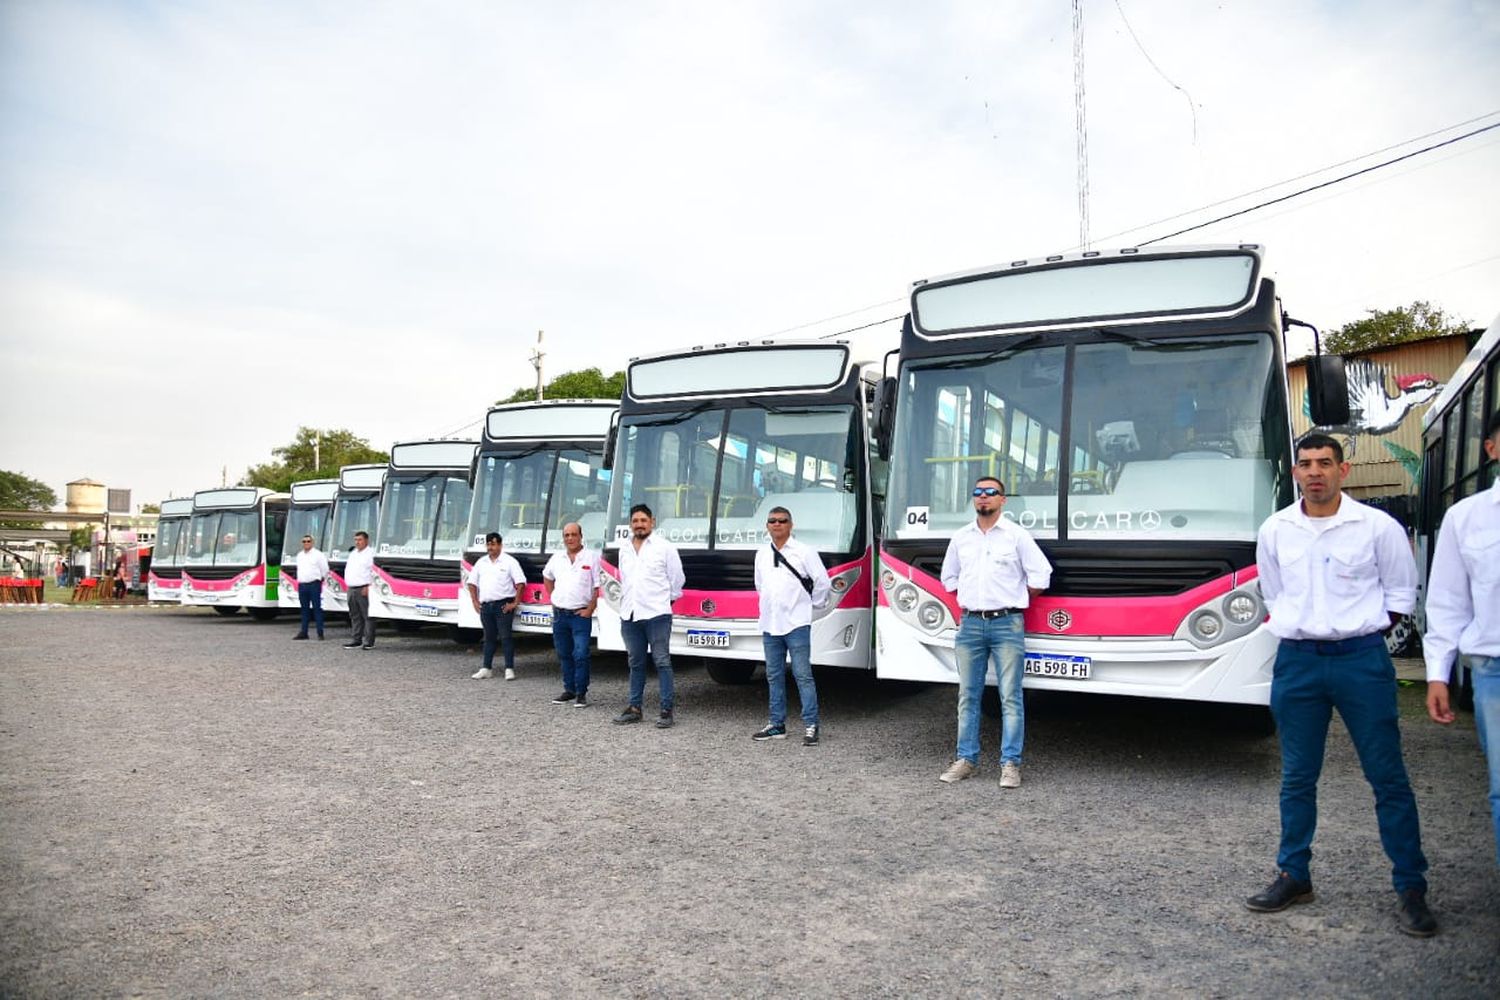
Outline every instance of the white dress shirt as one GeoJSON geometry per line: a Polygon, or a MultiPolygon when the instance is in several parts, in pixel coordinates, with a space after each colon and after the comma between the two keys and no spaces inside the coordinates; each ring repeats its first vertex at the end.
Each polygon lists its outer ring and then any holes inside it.
{"type": "Polygon", "coordinates": [[[322,581],[329,573],[329,565],[326,558],[322,552],[314,547],[310,549],[298,551],[296,555],[296,576],[298,584],[322,581]]]}
{"type": "Polygon", "coordinates": [[[598,550],[585,547],[578,552],[576,558],[571,558],[566,550],[553,553],[543,571],[543,578],[552,582],[551,604],[555,607],[570,610],[582,610],[592,602],[599,583],[598,569],[600,554],[598,550]]]}
{"type": "Polygon", "coordinates": [[[817,550],[789,536],[780,553],[796,572],[813,580],[813,589],[810,595],[798,577],[777,562],[773,553],[773,543],[757,548],[754,566],[755,587],[759,595],[759,628],[764,633],[783,636],[798,628],[811,624],[813,607],[824,607],[832,591],[829,577],[817,550]]]}
{"type": "Polygon", "coordinates": [[[345,566],[344,576],[346,585],[350,587],[370,586],[374,579],[374,550],[368,545],[363,549],[351,549],[345,566]]]}
{"type": "Polygon", "coordinates": [[[976,520],[968,522],[954,534],[945,553],[940,578],[945,590],[956,592],[959,605],[964,610],[979,611],[1029,607],[1029,588],[1046,589],[1050,583],[1052,567],[1028,532],[1001,516],[988,531],[981,531],[976,520]]]}
{"type": "Polygon", "coordinates": [[[477,587],[479,601],[483,603],[499,600],[508,601],[515,597],[519,588],[525,586],[526,578],[520,564],[510,555],[502,551],[493,560],[487,553],[478,559],[469,575],[468,584],[477,587]]]}
{"type": "Polygon", "coordinates": [[[1427,680],[1447,682],[1456,653],[1488,657],[1500,656],[1500,478],[1486,491],[1458,502],[1444,516],[1435,550],[1426,595],[1427,631],[1422,638],[1427,680]]]}
{"type": "Polygon", "coordinates": [[[620,545],[621,603],[622,620],[646,620],[671,613],[671,604],[682,595],[685,579],[678,553],[675,547],[654,532],[644,540],[638,553],[631,538],[620,545]]]}
{"type": "Polygon", "coordinates": [[[1341,640],[1380,632],[1390,627],[1390,613],[1410,614],[1415,605],[1417,577],[1415,562],[1404,530],[1392,517],[1342,494],[1338,512],[1326,518],[1310,518],[1303,512],[1300,500],[1270,516],[1258,530],[1257,563],[1261,593],[1270,612],[1269,631],[1283,639],[1341,640]]]}

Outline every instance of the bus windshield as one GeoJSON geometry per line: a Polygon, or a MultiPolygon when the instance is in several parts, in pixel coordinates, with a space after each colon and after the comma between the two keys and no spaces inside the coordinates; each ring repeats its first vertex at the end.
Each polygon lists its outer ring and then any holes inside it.
{"type": "Polygon", "coordinates": [[[644,502],[655,512],[658,528],[668,540],[685,548],[749,549],[770,541],[765,529],[767,514],[776,505],[791,510],[798,538],[820,550],[845,553],[853,550],[862,484],[858,480],[860,438],[857,422],[863,412],[851,406],[766,405],[729,408],[696,408],[672,414],[639,414],[621,419],[615,473],[621,484],[612,496],[609,522],[615,539],[628,524],[630,506],[644,502]]]}
{"type": "Polygon", "coordinates": [[[152,566],[167,567],[180,565],[182,556],[179,547],[184,537],[184,529],[188,522],[182,518],[173,518],[159,521],[157,535],[152,554],[152,566]]]}
{"type": "Polygon", "coordinates": [[[290,508],[281,556],[281,564],[292,565],[296,563],[296,556],[301,550],[301,540],[304,535],[311,535],[318,550],[322,552],[327,540],[326,532],[329,510],[327,506],[294,506],[290,508]]]}
{"type": "Polygon", "coordinates": [[[1012,350],[914,365],[904,370],[898,403],[900,431],[895,442],[886,517],[889,536],[948,535],[972,517],[971,486],[981,474],[1001,478],[1010,496],[1003,514],[1038,537],[1086,539],[1115,537],[1252,540],[1261,521],[1291,500],[1289,433],[1283,384],[1269,334],[1151,339],[1126,335],[1039,344],[1026,337],[1012,350]]]}
{"type": "Polygon", "coordinates": [[[586,544],[598,547],[604,542],[604,508],[610,474],[599,469],[600,457],[578,449],[539,448],[535,450],[481,453],[476,476],[477,497],[468,524],[468,547],[472,550],[482,549],[487,532],[499,531],[507,551],[536,553],[561,547],[561,524],[576,520],[583,526],[586,544]]]}
{"type": "Polygon", "coordinates": [[[426,559],[459,559],[469,508],[470,491],[465,477],[443,473],[425,475],[393,475],[388,477],[381,507],[378,550],[380,555],[426,559]]]}
{"type": "Polygon", "coordinates": [[[379,507],[379,494],[368,493],[340,496],[336,501],[329,542],[328,559],[335,561],[346,561],[353,546],[355,531],[365,531],[372,541],[375,537],[379,507]]]}
{"type": "Polygon", "coordinates": [[[229,510],[198,513],[190,521],[188,543],[184,566],[254,566],[260,561],[260,544],[261,512],[256,509],[241,511],[229,510]]]}

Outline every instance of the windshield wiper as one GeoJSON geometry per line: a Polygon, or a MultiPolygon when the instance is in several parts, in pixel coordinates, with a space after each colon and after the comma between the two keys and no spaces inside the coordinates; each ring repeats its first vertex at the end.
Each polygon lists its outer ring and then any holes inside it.
{"type": "Polygon", "coordinates": [[[979,364],[987,364],[995,361],[1008,360],[1017,354],[1042,340],[1042,334],[1034,334],[1007,345],[987,354],[976,357],[968,356],[928,365],[921,366],[921,371],[942,370],[970,367],[979,364]]]}

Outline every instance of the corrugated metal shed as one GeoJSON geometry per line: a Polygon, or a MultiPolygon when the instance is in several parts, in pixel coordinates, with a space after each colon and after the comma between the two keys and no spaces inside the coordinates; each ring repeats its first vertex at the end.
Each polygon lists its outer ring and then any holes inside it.
{"type": "MultiPolygon", "coordinates": [[[[1341,440],[1352,469],[1344,488],[1355,498],[1398,495],[1415,495],[1420,467],[1422,415],[1468,352],[1468,335],[1456,334],[1349,355],[1346,360],[1350,382],[1351,424],[1336,428],[1321,428],[1341,440]]],[[[1312,429],[1307,407],[1305,359],[1288,365],[1289,397],[1292,402],[1294,433],[1299,437],[1312,429]]]]}

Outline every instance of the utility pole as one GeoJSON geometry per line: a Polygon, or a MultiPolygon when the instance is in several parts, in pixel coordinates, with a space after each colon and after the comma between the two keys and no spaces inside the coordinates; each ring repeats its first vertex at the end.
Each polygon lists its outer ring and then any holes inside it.
{"type": "Polygon", "coordinates": [[[1081,248],[1086,251],[1090,248],[1089,196],[1088,177],[1083,13],[1080,0],[1072,0],[1072,23],[1075,95],[1075,128],[1079,241],[1081,248]]]}
{"type": "Polygon", "coordinates": [[[542,348],[544,330],[538,330],[537,345],[531,354],[529,359],[536,370],[536,401],[542,401],[544,392],[543,361],[545,355],[542,348]]]}
{"type": "Polygon", "coordinates": [[[320,432],[315,430],[314,443],[314,476],[317,472],[321,468],[320,447],[320,432]]]}

